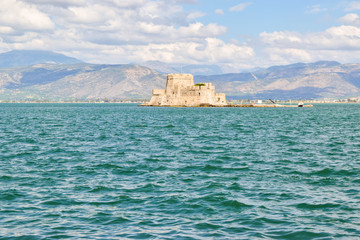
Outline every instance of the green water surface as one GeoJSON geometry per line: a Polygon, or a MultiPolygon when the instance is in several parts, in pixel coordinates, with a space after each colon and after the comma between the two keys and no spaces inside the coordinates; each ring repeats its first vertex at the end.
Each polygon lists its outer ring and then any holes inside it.
{"type": "Polygon", "coordinates": [[[163,108],[141,107],[131,104],[0,104],[0,239],[360,239],[360,105],[317,105],[313,108],[163,108]]]}

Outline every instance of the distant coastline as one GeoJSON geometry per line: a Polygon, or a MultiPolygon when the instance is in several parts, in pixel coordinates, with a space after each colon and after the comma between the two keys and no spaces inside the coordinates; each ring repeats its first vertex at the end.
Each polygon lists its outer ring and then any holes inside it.
{"type": "Polygon", "coordinates": [[[144,103],[148,100],[141,99],[123,100],[113,99],[115,100],[0,100],[0,103],[95,103],[93,104],[102,103],[124,103],[122,104],[129,103],[134,103],[141,104],[139,103],[144,103]]]}
{"type": "MultiPolygon", "coordinates": [[[[0,104],[3,103],[91,103],[95,104],[100,103],[110,103],[129,104],[127,103],[141,104],[149,101],[149,99],[114,99],[106,100],[108,99],[84,100],[79,100],[74,100],[0,100],[0,104]]],[[[338,100],[274,100],[275,103],[279,104],[292,105],[296,105],[300,102],[307,104],[359,104],[360,101],[345,99],[340,99],[338,100]]],[[[259,100],[240,99],[238,100],[231,100],[227,102],[230,104],[250,104],[256,104],[259,100]]],[[[271,100],[262,100],[262,104],[271,104],[271,100]]]]}
{"type": "MultiPolygon", "coordinates": [[[[0,54],[0,60],[2,57],[4,63],[0,69],[1,80],[0,85],[0,102],[7,102],[89,102],[100,102],[104,99],[140,99],[150,98],[152,89],[164,89],[167,71],[155,71],[159,68],[149,68],[145,66],[134,64],[104,64],[76,63],[76,60],[49,52],[27,52],[13,52],[0,54]]],[[[343,64],[331,61],[320,61],[311,63],[299,63],[287,65],[269,67],[265,69],[259,69],[248,72],[214,74],[210,71],[205,71],[200,75],[190,71],[198,83],[210,83],[215,87],[217,92],[226,94],[227,100],[240,99],[252,99],[308,100],[335,102],[347,102],[360,101],[360,85],[359,80],[360,64],[343,64]]],[[[159,63],[161,67],[167,63],[159,63]]]]}

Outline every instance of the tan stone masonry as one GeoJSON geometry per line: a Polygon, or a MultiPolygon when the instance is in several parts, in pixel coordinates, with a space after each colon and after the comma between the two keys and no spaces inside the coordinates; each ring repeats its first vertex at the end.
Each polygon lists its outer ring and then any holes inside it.
{"type": "Polygon", "coordinates": [[[167,77],[166,89],[154,89],[152,92],[152,96],[151,101],[143,105],[150,106],[189,106],[187,107],[196,106],[223,106],[227,105],[225,93],[215,93],[215,87],[210,83],[206,83],[194,84],[194,80],[192,74],[169,74],[167,77]]]}

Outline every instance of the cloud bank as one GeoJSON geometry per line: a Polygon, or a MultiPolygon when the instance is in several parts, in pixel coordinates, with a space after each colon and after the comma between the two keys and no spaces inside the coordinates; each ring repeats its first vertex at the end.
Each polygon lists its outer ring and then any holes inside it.
{"type": "MultiPolygon", "coordinates": [[[[184,10],[184,4],[197,4],[196,0],[33,0],[2,0],[0,4],[0,52],[16,49],[41,49],[59,52],[93,63],[119,63],[140,62],[155,60],[171,63],[194,64],[219,64],[225,71],[236,72],[246,69],[298,62],[308,62],[320,60],[336,60],[342,62],[358,61],[356,56],[360,51],[360,17],[351,11],[360,8],[358,2],[351,2],[344,11],[349,12],[338,20],[341,25],[332,27],[320,32],[301,33],[292,31],[285,31],[263,32],[257,36],[241,42],[235,39],[224,40],[223,36],[227,33],[228,28],[215,22],[205,23],[200,20],[206,13],[195,11],[188,11],[184,10]]],[[[234,12],[246,11],[251,2],[245,2],[228,9],[234,12]]],[[[222,16],[226,14],[222,9],[214,9],[213,14],[222,16]]],[[[313,10],[324,9],[317,5],[310,8],[313,10]]]]}

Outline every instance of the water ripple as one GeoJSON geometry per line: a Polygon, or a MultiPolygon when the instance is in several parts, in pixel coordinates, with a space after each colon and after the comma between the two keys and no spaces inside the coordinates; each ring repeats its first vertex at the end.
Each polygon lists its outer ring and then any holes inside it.
{"type": "Polygon", "coordinates": [[[312,108],[265,109],[229,108],[141,108],[134,105],[108,104],[0,104],[0,239],[275,239],[359,239],[360,233],[360,148],[359,105],[319,105],[312,108]]]}

